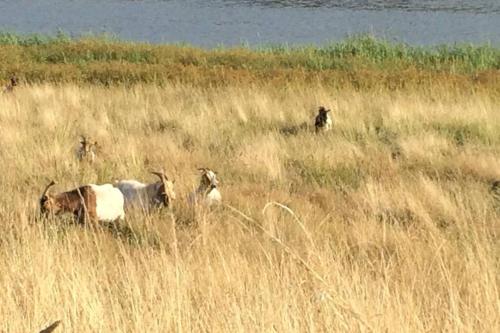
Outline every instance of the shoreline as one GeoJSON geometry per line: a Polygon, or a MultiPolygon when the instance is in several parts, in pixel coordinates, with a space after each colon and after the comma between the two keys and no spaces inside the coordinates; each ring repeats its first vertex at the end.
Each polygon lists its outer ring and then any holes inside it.
{"type": "Polygon", "coordinates": [[[185,45],[151,44],[112,40],[101,37],[73,39],[62,33],[54,36],[32,35],[24,36],[0,32],[0,77],[4,80],[14,74],[27,83],[67,83],[112,85],[184,83],[203,86],[264,83],[283,84],[291,81],[305,83],[320,82],[326,86],[339,87],[347,85],[360,89],[384,88],[394,90],[421,87],[434,83],[464,86],[485,86],[489,89],[498,90],[500,67],[500,48],[489,45],[443,45],[435,47],[416,47],[374,38],[368,35],[357,36],[322,47],[300,47],[270,46],[255,48],[246,47],[207,49],[185,45]]]}

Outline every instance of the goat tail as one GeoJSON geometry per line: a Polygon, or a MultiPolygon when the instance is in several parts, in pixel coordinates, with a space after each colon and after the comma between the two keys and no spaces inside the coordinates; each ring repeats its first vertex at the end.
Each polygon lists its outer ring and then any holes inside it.
{"type": "Polygon", "coordinates": [[[46,328],[40,331],[39,333],[50,333],[52,332],[60,325],[61,321],[59,320],[57,321],[56,321],[46,328]]]}

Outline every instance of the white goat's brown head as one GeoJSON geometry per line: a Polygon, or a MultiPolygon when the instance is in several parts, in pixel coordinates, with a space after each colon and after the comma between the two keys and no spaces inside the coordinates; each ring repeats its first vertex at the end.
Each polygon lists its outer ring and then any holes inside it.
{"type": "Polygon", "coordinates": [[[201,173],[200,186],[200,188],[206,189],[210,189],[217,188],[219,182],[218,181],[216,177],[216,172],[213,171],[207,168],[200,168],[198,169],[201,173]]]}
{"type": "Polygon", "coordinates": [[[62,208],[58,202],[55,199],[49,192],[49,190],[52,186],[56,184],[53,180],[46,186],[44,190],[40,199],[40,211],[43,216],[49,216],[47,215],[52,214],[56,215],[60,212],[62,208]]]}
{"type": "Polygon", "coordinates": [[[172,203],[172,201],[176,199],[176,195],[174,189],[174,185],[175,181],[168,178],[164,171],[159,172],[150,172],[160,178],[160,183],[158,188],[157,193],[153,200],[157,203],[162,204],[166,207],[169,207],[172,203]]]}
{"type": "Polygon", "coordinates": [[[84,136],[81,136],[80,141],[80,145],[77,152],[77,156],[80,161],[84,161],[85,160],[90,162],[94,162],[96,157],[96,150],[98,146],[97,142],[92,140],[91,139],[84,136]]]}

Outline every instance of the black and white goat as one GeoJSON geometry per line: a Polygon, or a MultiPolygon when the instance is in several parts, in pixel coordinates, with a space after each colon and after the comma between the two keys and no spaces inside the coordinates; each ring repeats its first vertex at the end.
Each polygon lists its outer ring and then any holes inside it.
{"type": "Polygon", "coordinates": [[[200,204],[210,206],[220,203],[222,198],[220,193],[218,189],[218,181],[215,172],[207,168],[200,168],[198,169],[201,173],[200,183],[197,190],[191,193],[188,198],[188,202],[192,205],[200,204]]]}
{"type": "Polygon", "coordinates": [[[315,125],[316,133],[321,132],[323,132],[331,130],[333,122],[332,121],[330,114],[331,110],[326,108],[322,106],[320,106],[318,112],[318,114],[315,119],[315,125]]]}

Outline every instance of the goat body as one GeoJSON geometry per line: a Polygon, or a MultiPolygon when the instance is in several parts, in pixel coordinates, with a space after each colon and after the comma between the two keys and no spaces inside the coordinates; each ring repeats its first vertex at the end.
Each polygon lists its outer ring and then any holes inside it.
{"type": "Polygon", "coordinates": [[[222,199],[221,195],[218,189],[216,188],[212,188],[207,191],[202,189],[198,189],[190,194],[188,198],[188,200],[189,204],[194,205],[200,204],[204,205],[209,206],[215,205],[220,203],[222,199]]]}
{"type": "Polygon", "coordinates": [[[114,221],[118,219],[123,220],[125,215],[124,212],[124,197],[122,193],[117,189],[110,184],[97,185],[93,184],[89,184],[91,190],[95,193],[96,201],[96,214],[97,220],[102,221],[114,221]]]}
{"type": "Polygon", "coordinates": [[[206,200],[209,205],[220,203],[222,199],[221,195],[218,189],[216,188],[212,188],[206,195],[206,200]]]}
{"type": "Polygon", "coordinates": [[[147,211],[155,207],[163,206],[168,207],[172,205],[172,200],[176,200],[176,195],[174,191],[174,183],[168,179],[164,173],[154,172],[154,174],[160,177],[160,181],[154,182],[156,183],[146,184],[142,183],[136,180],[123,180],[115,183],[115,187],[119,189],[123,195],[125,200],[125,206],[128,208],[141,208],[147,211]]]}

